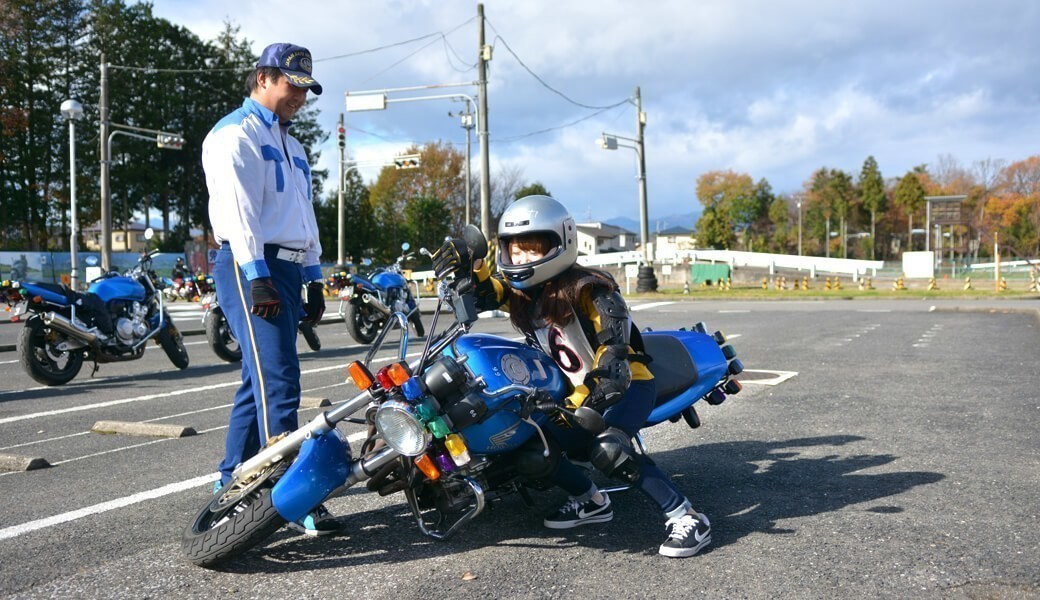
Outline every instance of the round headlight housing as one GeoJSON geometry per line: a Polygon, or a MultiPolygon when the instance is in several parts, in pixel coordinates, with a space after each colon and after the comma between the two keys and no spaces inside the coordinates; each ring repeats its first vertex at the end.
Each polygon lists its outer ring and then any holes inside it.
{"type": "Polygon", "coordinates": [[[417,456],[423,453],[429,445],[430,434],[417,415],[413,406],[407,403],[396,400],[385,401],[377,410],[374,419],[375,426],[383,440],[394,450],[405,456],[417,456]]]}

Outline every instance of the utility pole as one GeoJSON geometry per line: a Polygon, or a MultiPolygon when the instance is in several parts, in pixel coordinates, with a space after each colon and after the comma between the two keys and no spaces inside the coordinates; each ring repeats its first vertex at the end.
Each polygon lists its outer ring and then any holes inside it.
{"type": "Polygon", "coordinates": [[[654,258],[650,248],[648,225],[648,216],[645,162],[644,132],[646,121],[646,116],[641,107],[641,97],[640,86],[635,88],[635,102],[637,118],[637,144],[638,148],[637,157],[639,163],[638,168],[640,203],[641,234],[644,250],[644,257],[648,265],[652,265],[654,258]]]}
{"type": "Polygon", "coordinates": [[[481,228],[485,237],[490,241],[492,233],[490,229],[490,191],[488,133],[487,71],[487,62],[491,57],[491,48],[485,44],[485,30],[484,5],[481,3],[477,5],[479,30],[478,47],[479,99],[480,107],[478,113],[478,134],[481,168],[481,228]]]}
{"type": "Polygon", "coordinates": [[[338,133],[339,166],[338,207],[338,241],[337,268],[341,269],[345,267],[345,247],[346,243],[345,222],[345,208],[344,204],[345,190],[345,182],[346,170],[345,166],[346,156],[346,147],[344,114],[340,113],[337,133],[338,133]]]}
{"type": "Polygon", "coordinates": [[[100,96],[99,107],[100,129],[100,181],[101,209],[100,213],[101,239],[101,265],[103,273],[108,273],[111,269],[111,218],[109,168],[110,161],[108,140],[109,132],[108,83],[108,65],[102,52],[100,68],[100,96]]]}

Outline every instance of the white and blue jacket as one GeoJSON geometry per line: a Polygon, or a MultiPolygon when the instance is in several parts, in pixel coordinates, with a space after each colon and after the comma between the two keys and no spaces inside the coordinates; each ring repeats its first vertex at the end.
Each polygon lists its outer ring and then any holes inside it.
{"type": "Polygon", "coordinates": [[[288,131],[289,123],[281,124],[274,112],[247,97],[242,106],[219,121],[204,139],[202,158],[209,195],[209,216],[218,243],[228,243],[235,259],[249,280],[271,275],[263,253],[265,244],[305,251],[304,276],[307,281],[322,280],[319,264],[321,251],[316,220],[311,201],[311,173],[304,148],[288,131]]]}

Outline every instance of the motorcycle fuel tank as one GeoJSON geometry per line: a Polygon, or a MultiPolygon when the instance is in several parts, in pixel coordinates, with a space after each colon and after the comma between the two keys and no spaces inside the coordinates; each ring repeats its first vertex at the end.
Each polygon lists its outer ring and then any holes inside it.
{"type": "Polygon", "coordinates": [[[113,277],[93,282],[88,288],[88,292],[95,294],[105,302],[117,299],[144,301],[146,296],[146,291],[144,287],[134,279],[129,277],[113,277]]]}
{"type": "Polygon", "coordinates": [[[535,348],[499,337],[482,334],[469,334],[461,337],[454,344],[452,350],[456,356],[468,356],[466,366],[476,376],[483,378],[487,386],[482,393],[487,405],[487,416],[480,422],[464,428],[462,432],[471,451],[487,454],[506,452],[516,449],[535,433],[535,429],[529,424],[522,421],[516,413],[524,392],[516,391],[496,396],[494,392],[511,385],[532,386],[561,400],[568,391],[564,376],[551,358],[535,348]]]}
{"type": "Polygon", "coordinates": [[[383,289],[387,289],[393,287],[406,287],[407,283],[405,279],[401,274],[392,272],[380,272],[372,277],[372,282],[374,285],[383,289]]]}

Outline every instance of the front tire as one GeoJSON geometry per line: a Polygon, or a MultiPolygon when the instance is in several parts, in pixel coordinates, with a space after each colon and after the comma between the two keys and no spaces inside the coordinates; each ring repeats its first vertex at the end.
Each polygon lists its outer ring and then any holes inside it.
{"type": "Polygon", "coordinates": [[[302,321],[298,327],[300,332],[303,336],[307,344],[311,349],[311,350],[316,352],[321,349],[321,342],[315,330],[314,325],[308,322],[302,321]]]}
{"type": "Polygon", "coordinates": [[[362,311],[356,304],[351,303],[348,308],[345,320],[347,326],[348,332],[354,340],[360,344],[369,344],[375,339],[381,327],[381,322],[370,322],[367,317],[367,311],[362,311]]]}
{"type": "Polygon", "coordinates": [[[230,502],[222,502],[229,495],[219,491],[182,534],[182,550],[190,561],[199,566],[211,568],[242,554],[259,544],[286,523],[274,507],[270,482],[260,486],[230,502]]]}
{"type": "Polygon", "coordinates": [[[54,332],[48,333],[41,317],[35,316],[26,321],[18,340],[18,347],[21,363],[26,373],[37,382],[50,386],[62,385],[72,380],[79,372],[83,363],[84,355],[82,350],[60,351],[52,347],[54,332]]]}
{"type": "Polygon", "coordinates": [[[164,327],[156,336],[160,345],[172,363],[179,369],[184,369],[188,367],[189,363],[189,357],[183,342],[183,337],[166,314],[166,323],[164,327]]]}
{"type": "Polygon", "coordinates": [[[242,358],[242,349],[232,333],[226,318],[220,308],[214,308],[206,318],[205,327],[206,337],[211,348],[218,357],[227,362],[239,362],[242,358]]]}

